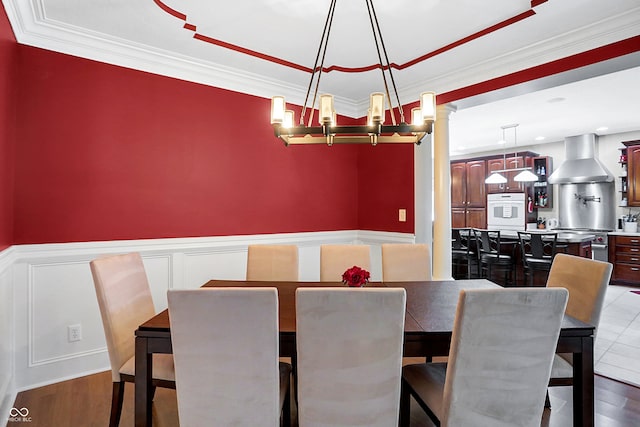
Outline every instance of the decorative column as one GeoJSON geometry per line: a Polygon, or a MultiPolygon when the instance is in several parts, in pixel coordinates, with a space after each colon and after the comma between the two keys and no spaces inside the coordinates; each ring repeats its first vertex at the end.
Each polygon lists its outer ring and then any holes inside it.
{"type": "Polygon", "coordinates": [[[433,139],[434,155],[434,208],[435,216],[433,220],[433,242],[432,246],[433,260],[432,276],[434,280],[447,280],[452,279],[451,232],[451,189],[449,143],[449,115],[457,110],[454,104],[437,105],[435,126],[433,139]]]}
{"type": "Polygon", "coordinates": [[[432,217],[433,195],[432,189],[433,155],[433,133],[425,137],[420,145],[414,145],[414,188],[415,222],[414,226],[416,243],[421,243],[428,244],[431,248],[433,239],[432,230],[432,217]]]}

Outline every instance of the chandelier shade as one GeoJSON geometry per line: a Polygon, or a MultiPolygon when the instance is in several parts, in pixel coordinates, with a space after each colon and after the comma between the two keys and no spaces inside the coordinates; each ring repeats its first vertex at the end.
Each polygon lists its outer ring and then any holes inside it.
{"type": "Polygon", "coordinates": [[[366,123],[359,125],[338,125],[333,95],[329,94],[317,95],[323,70],[326,51],[337,0],[331,0],[329,10],[320,42],[298,125],[291,110],[287,110],[285,98],[281,96],[273,96],[271,104],[271,122],[275,135],[287,145],[306,144],[321,144],[368,143],[374,146],[380,143],[405,143],[420,144],[425,136],[432,133],[436,109],[436,97],[434,92],[422,92],[419,99],[420,106],[411,110],[411,124],[406,124],[403,110],[373,3],[373,0],[365,0],[367,8],[385,91],[371,93],[366,123]],[[396,102],[394,107],[387,79],[388,75],[396,102]],[[385,124],[388,101],[391,124],[385,124]],[[313,126],[313,117],[317,108],[318,114],[317,126],[313,126]],[[397,121],[395,109],[400,115],[397,121]]]}

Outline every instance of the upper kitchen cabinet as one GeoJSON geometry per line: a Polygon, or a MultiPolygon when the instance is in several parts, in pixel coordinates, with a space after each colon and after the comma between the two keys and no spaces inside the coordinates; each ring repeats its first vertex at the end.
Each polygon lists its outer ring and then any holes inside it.
{"type": "Polygon", "coordinates": [[[452,228],[470,227],[483,228],[486,226],[486,194],[484,181],[486,177],[486,162],[482,160],[455,162],[451,163],[451,194],[452,216],[452,228]]]}
{"type": "Polygon", "coordinates": [[[621,159],[626,156],[627,177],[626,178],[627,202],[628,206],[640,207],[640,140],[622,142],[626,148],[621,150],[621,159]]]}
{"type": "MultiPolygon", "coordinates": [[[[508,180],[506,184],[486,184],[487,193],[518,192],[527,192],[530,183],[514,181],[514,177],[521,171],[516,171],[510,172],[509,169],[517,169],[525,167],[533,167],[533,160],[538,154],[527,152],[522,153],[510,154],[500,158],[496,157],[487,159],[487,174],[497,171],[505,171],[500,173],[508,180]]],[[[535,168],[532,172],[536,173],[535,168]]]]}

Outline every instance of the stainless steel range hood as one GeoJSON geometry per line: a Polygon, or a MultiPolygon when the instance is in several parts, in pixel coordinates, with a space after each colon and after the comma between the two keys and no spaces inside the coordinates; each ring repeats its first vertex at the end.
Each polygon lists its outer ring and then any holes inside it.
{"type": "Polygon", "coordinates": [[[614,182],[614,177],[608,170],[595,156],[595,146],[598,136],[592,133],[583,135],[569,137],[565,138],[565,161],[548,178],[548,182],[552,184],[583,183],[606,182],[614,182]]]}

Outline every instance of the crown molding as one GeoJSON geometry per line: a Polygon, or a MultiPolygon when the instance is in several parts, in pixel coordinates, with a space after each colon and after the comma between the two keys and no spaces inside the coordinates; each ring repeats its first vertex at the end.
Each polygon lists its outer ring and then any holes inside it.
{"type": "MultiPolygon", "coordinates": [[[[207,62],[113,37],[103,33],[93,32],[49,19],[45,16],[41,0],[2,0],[18,43],[119,66],[175,78],[265,98],[278,94],[286,97],[288,102],[303,105],[306,88],[283,81],[268,78],[246,71],[211,62],[207,62]]],[[[624,13],[567,33],[540,41],[534,45],[491,58],[471,66],[459,69],[449,73],[399,86],[399,94],[404,103],[413,103],[417,95],[426,88],[442,93],[479,83],[510,73],[568,56],[637,35],[637,29],[640,25],[640,6],[624,13]]],[[[336,107],[343,115],[356,118],[366,115],[368,99],[352,99],[336,96],[336,107]]],[[[461,45],[458,49],[472,49],[470,45],[461,45]]]]}

